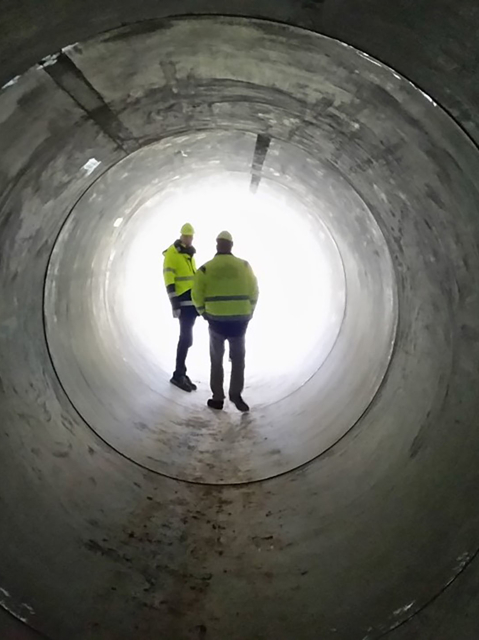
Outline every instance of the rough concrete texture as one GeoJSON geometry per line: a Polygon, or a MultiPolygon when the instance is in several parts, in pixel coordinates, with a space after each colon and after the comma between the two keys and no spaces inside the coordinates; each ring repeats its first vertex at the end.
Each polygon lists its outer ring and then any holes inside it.
{"type": "MultiPolygon", "coordinates": [[[[27,626],[15,629],[10,613],[53,640],[150,638],[221,639],[277,638],[363,640],[388,636],[395,639],[473,640],[478,634],[478,528],[477,380],[479,303],[474,280],[478,268],[477,227],[479,158],[474,143],[446,113],[400,76],[338,43],[285,26],[245,21],[204,19],[155,23],[111,34],[64,52],[90,83],[88,87],[62,58],[57,69],[32,69],[0,92],[1,260],[1,454],[0,599],[5,610],[3,637],[27,637],[27,626]],[[265,481],[234,486],[208,486],[183,482],[154,473],[117,454],[82,421],[55,375],[46,345],[43,318],[43,291],[50,253],[70,210],[98,175],[81,169],[94,156],[105,171],[137,147],[190,128],[196,117],[201,125],[261,133],[289,142],[338,174],[375,217],[392,256],[399,314],[395,347],[386,377],[367,412],[331,450],[300,468],[265,481]],[[171,43],[171,56],[154,62],[128,54],[129,65],[119,65],[117,54],[156,40],[171,43]],[[321,76],[335,69],[322,88],[300,80],[317,72],[318,56],[324,59],[321,76]],[[295,83],[278,91],[274,85],[285,79],[285,65],[297,70],[295,83]],[[203,93],[188,94],[191,68],[202,81],[203,93]],[[180,43],[191,53],[169,66],[180,43]],[[223,85],[208,71],[221,65],[223,85]],[[238,80],[249,86],[238,101],[238,80]],[[214,105],[225,88],[230,99],[214,105]],[[244,62],[259,56],[254,67],[244,62]]],[[[229,3],[197,2],[68,5],[63,3],[5,5],[0,57],[5,81],[60,48],[125,22],[177,13],[233,13],[288,22],[329,33],[391,64],[444,106],[474,138],[477,133],[475,40],[467,37],[478,17],[473,2],[403,3],[346,1],[229,3]]],[[[294,180],[317,199],[324,195],[298,171],[294,180]]],[[[319,412],[313,398],[302,407],[308,415],[319,412]]],[[[70,330],[64,321],[57,331],[70,330]]]]}
{"type": "MultiPolygon", "coordinates": [[[[129,220],[146,222],[141,207],[150,202],[152,192],[163,198],[165,188],[183,193],[200,175],[202,188],[213,171],[218,185],[232,175],[243,175],[244,189],[248,190],[256,136],[235,131],[235,115],[215,117],[229,98],[234,106],[250,100],[239,64],[232,67],[240,100],[233,95],[230,81],[213,77],[225,73],[220,65],[208,60],[209,82],[216,87],[217,102],[208,101],[209,125],[217,130],[197,132],[202,126],[194,120],[196,108],[179,97],[193,133],[168,137],[168,118],[153,118],[149,106],[161,104],[164,87],[148,89],[148,101],[138,97],[121,119],[160,122],[165,142],[151,145],[131,155],[95,182],[76,206],[56,243],[47,278],[45,309],[48,341],[55,368],[69,397],[83,418],[110,444],[144,466],[174,477],[206,483],[239,483],[271,477],[290,470],[316,457],[343,436],[367,407],[385,373],[393,343],[395,326],[393,272],[384,239],[367,208],[347,182],[334,179],[334,171],[322,169],[321,162],[310,160],[318,146],[327,147],[326,136],[309,134],[301,155],[291,134],[289,143],[276,139],[263,169],[265,182],[288,184],[288,191],[317,193],[315,207],[303,207],[302,215],[327,210],[325,224],[314,214],[316,236],[327,223],[330,233],[318,248],[332,272],[333,288],[339,295],[335,298],[330,323],[300,366],[277,379],[272,370],[266,378],[247,382],[246,395],[256,408],[249,416],[229,412],[214,416],[204,408],[209,394],[208,384],[200,385],[200,392],[186,397],[168,384],[171,370],[161,371],[150,363],[150,351],[127,332],[128,321],[121,318],[121,300],[118,290],[130,238],[135,238],[129,220]],[[117,216],[122,217],[121,233],[110,233],[117,216]],[[345,307],[344,278],[347,282],[347,303],[345,307]],[[109,289],[104,293],[106,272],[109,289]],[[313,400],[316,410],[307,411],[313,400]]],[[[179,69],[199,35],[184,36],[182,22],[160,38],[165,58],[173,40],[188,43],[169,63],[179,69]]],[[[244,30],[220,22],[216,36],[208,25],[208,37],[227,50],[216,59],[239,58],[231,53],[236,33],[244,39],[244,30]]],[[[112,56],[123,50],[121,68],[131,67],[128,51],[145,60],[152,46],[141,39],[133,48],[120,39],[114,42],[112,56]],[[137,51],[144,44],[145,56],[137,51]]],[[[198,96],[193,78],[204,70],[188,67],[188,96],[198,96]]],[[[285,86],[291,86],[292,70],[280,68],[285,86]]],[[[284,116],[271,115],[281,138],[284,116]]],[[[83,46],[79,61],[90,58],[89,47],[83,46]]],[[[181,114],[175,114],[173,131],[177,130],[181,114]]],[[[108,70],[110,64],[101,60],[97,66],[108,70]]],[[[329,72],[335,76],[336,66],[328,63],[329,72]]],[[[295,340],[293,336],[278,336],[278,340],[295,340]]],[[[316,75],[306,82],[311,91],[316,75]]],[[[317,257],[316,269],[325,269],[317,257]]],[[[151,204],[152,217],[158,210],[151,204]]],[[[299,118],[293,124],[297,131],[299,118]]]]}

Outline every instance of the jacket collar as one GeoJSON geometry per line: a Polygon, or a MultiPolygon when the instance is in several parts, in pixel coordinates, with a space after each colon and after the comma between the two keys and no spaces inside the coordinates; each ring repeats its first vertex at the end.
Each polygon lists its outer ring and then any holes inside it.
{"type": "Polygon", "coordinates": [[[186,254],[193,258],[194,254],[195,256],[196,250],[193,246],[187,247],[183,245],[179,239],[175,241],[174,246],[179,251],[177,252],[186,254]]]}

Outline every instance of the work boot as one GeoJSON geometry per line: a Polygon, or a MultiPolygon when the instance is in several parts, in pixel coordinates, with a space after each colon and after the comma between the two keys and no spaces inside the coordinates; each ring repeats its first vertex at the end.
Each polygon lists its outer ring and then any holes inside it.
{"type": "Polygon", "coordinates": [[[190,386],[192,391],[196,391],[197,390],[197,386],[193,383],[189,377],[190,376],[185,375],[184,377],[190,386]]]}
{"type": "Polygon", "coordinates": [[[210,398],[207,402],[208,407],[219,411],[223,409],[224,403],[225,402],[217,400],[211,399],[210,398]]]}
{"type": "Polygon", "coordinates": [[[192,388],[190,384],[186,375],[178,376],[174,376],[171,378],[170,383],[174,385],[180,389],[186,392],[191,392],[192,388]]]}
{"type": "Polygon", "coordinates": [[[238,398],[234,398],[230,397],[231,402],[234,404],[239,411],[244,413],[249,412],[250,408],[247,404],[242,398],[241,396],[236,397],[238,398]]]}

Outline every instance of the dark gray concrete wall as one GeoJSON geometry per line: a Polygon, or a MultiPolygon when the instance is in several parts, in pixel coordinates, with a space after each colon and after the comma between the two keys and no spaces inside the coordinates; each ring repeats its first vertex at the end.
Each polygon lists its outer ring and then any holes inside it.
{"type": "Polygon", "coordinates": [[[2,4],[3,17],[1,25],[1,81],[24,71],[41,58],[73,42],[86,39],[94,34],[132,22],[174,15],[206,13],[255,17],[284,22],[321,32],[349,43],[385,62],[419,84],[449,110],[473,133],[477,133],[477,68],[474,44],[479,9],[473,0],[422,2],[417,7],[407,0],[397,2],[377,0],[285,0],[277,1],[229,0],[222,2],[195,0],[126,2],[105,4],[100,9],[95,2],[84,2],[81,6],[53,0],[43,3],[42,8],[32,0],[18,3],[13,0],[5,0],[2,4]]]}
{"type": "MultiPolygon", "coordinates": [[[[170,638],[375,638],[390,633],[392,638],[476,638],[477,464],[476,452],[477,316],[474,275],[477,271],[477,160],[475,147],[442,114],[418,113],[414,91],[403,111],[419,117],[433,170],[414,183],[412,157],[403,165],[390,158],[385,167],[367,166],[373,148],[334,159],[345,175],[355,172],[362,194],[381,221],[392,250],[401,292],[400,350],[386,382],[365,420],[326,456],[302,470],[261,486],[219,489],[193,487],[156,477],[118,457],[81,423],[56,380],[47,356],[42,325],[42,285],[50,248],[67,210],[90,182],[77,174],[94,149],[107,167],[125,155],[46,75],[31,74],[12,88],[8,127],[2,128],[2,141],[11,151],[2,157],[2,281],[4,296],[2,315],[2,490],[1,570],[4,607],[55,638],[149,638],[157,631],[170,638]],[[389,198],[387,206],[374,201],[372,183],[389,198]],[[398,223],[381,217],[382,208],[399,213],[398,223]],[[414,200],[418,220],[412,220],[407,208],[414,200]],[[428,197],[418,196],[422,187],[433,185],[428,197]],[[59,163],[59,148],[73,161],[59,163]],[[434,257],[429,270],[419,258],[434,257]],[[417,378],[407,379],[405,372],[414,370],[417,378]]],[[[373,2],[281,4],[227,5],[230,12],[265,17],[324,30],[380,58],[422,86],[475,136],[475,43],[470,34],[477,10],[467,2],[423,4],[373,2]]],[[[197,2],[186,6],[125,7],[52,5],[51,12],[26,5],[5,7],[2,67],[6,80],[60,47],[119,24],[164,13],[226,10],[197,2]]],[[[385,149],[374,150],[379,161],[385,149]]]]}
{"type": "Polygon", "coordinates": [[[11,614],[7,613],[3,608],[0,611],[0,629],[2,636],[6,640],[39,640],[46,638],[23,623],[11,614]]]}

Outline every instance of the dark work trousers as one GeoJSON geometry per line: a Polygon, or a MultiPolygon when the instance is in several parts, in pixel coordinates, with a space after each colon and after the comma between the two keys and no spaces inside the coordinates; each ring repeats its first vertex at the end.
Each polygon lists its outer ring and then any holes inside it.
{"type": "Polygon", "coordinates": [[[236,399],[242,394],[244,386],[245,356],[245,335],[246,331],[238,335],[232,336],[227,336],[215,330],[210,326],[209,330],[210,340],[210,348],[211,370],[210,384],[213,395],[213,400],[219,401],[223,401],[225,397],[223,385],[224,385],[224,370],[223,363],[225,351],[225,341],[228,340],[230,349],[230,355],[232,367],[229,394],[231,399],[236,399]]]}
{"type": "Polygon", "coordinates": [[[181,312],[179,320],[180,326],[180,335],[177,349],[176,368],[174,375],[177,378],[186,374],[186,360],[189,348],[193,345],[193,328],[198,314],[194,306],[185,306],[181,308],[181,312]]]}

